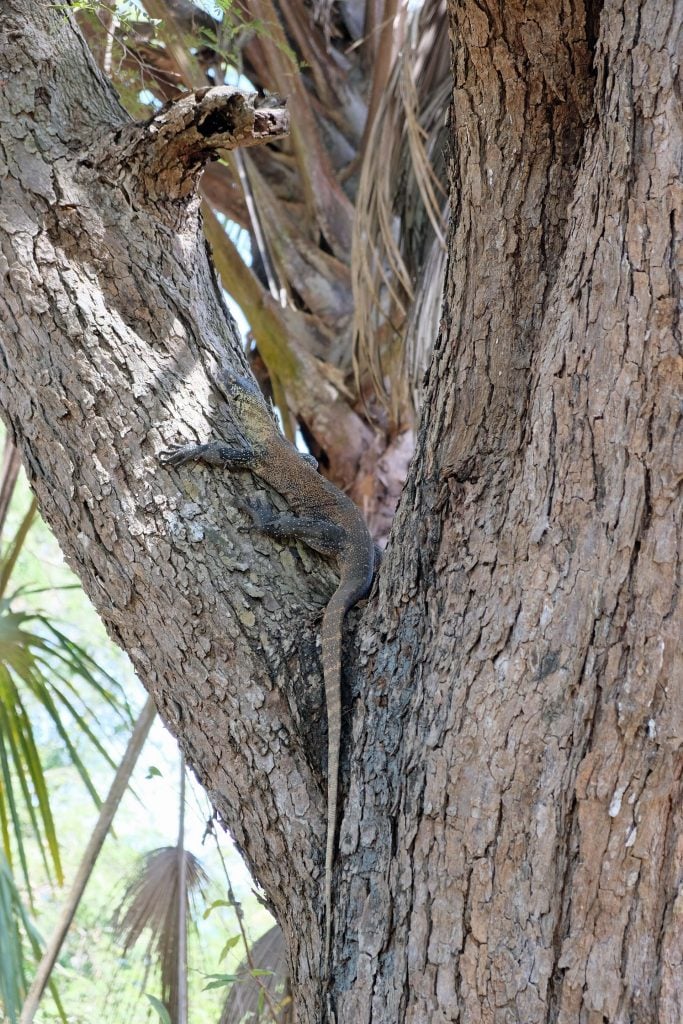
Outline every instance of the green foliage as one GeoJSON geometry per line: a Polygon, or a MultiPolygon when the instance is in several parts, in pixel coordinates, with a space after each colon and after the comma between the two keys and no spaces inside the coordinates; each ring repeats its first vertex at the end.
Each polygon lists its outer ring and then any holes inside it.
{"type": "Polygon", "coordinates": [[[238,974],[210,974],[206,976],[208,980],[204,988],[205,991],[209,991],[214,989],[226,987],[234,983],[239,982],[241,976],[238,974]]]}
{"type": "MultiPolygon", "coordinates": [[[[45,589],[19,585],[10,595],[9,588],[16,575],[25,543],[35,525],[36,505],[32,500],[0,558],[0,1006],[8,1019],[14,1022],[26,991],[26,954],[40,958],[41,940],[23,902],[12,869],[18,860],[29,903],[33,907],[34,870],[27,840],[34,840],[48,880],[63,883],[62,861],[46,775],[47,768],[54,765],[54,747],[47,754],[40,737],[47,729],[58,738],[61,758],[72,765],[97,806],[99,799],[78,744],[97,752],[110,766],[114,764],[103,745],[88,704],[111,709],[122,721],[130,722],[130,713],[122,691],[114,679],[97,665],[93,658],[49,617],[26,604],[45,589]]],[[[65,1019],[55,988],[51,987],[60,1018],[65,1019]]]]}
{"type": "MultiPolygon", "coordinates": [[[[25,908],[15,884],[13,876],[3,852],[0,849],[0,1004],[11,1024],[15,1024],[27,990],[22,937],[26,938],[36,961],[41,955],[42,940],[31,918],[25,908]]],[[[50,989],[61,1021],[66,1023],[66,1017],[54,983],[50,983],[50,989]]]]}
{"type": "MultiPolygon", "coordinates": [[[[165,46],[165,29],[174,24],[174,18],[164,19],[152,18],[136,0],[112,0],[102,3],[97,0],[71,0],[64,7],[76,12],[80,26],[90,25],[93,36],[103,45],[103,38],[107,36],[111,55],[112,80],[126,109],[136,118],[148,117],[150,108],[145,101],[148,86],[155,93],[156,55],[163,53],[165,46]]],[[[208,15],[202,21],[199,17],[193,32],[175,30],[189,53],[212,51],[215,62],[221,64],[223,73],[240,75],[242,71],[242,50],[247,40],[256,35],[273,43],[292,65],[293,70],[301,71],[307,66],[287,42],[268,22],[251,17],[247,6],[241,6],[232,0],[214,0],[199,7],[208,15]]]]}
{"type": "Polygon", "coordinates": [[[235,983],[243,982],[247,978],[257,979],[263,977],[272,977],[274,972],[270,970],[254,968],[255,969],[248,969],[239,973],[213,974],[206,975],[208,981],[204,988],[205,992],[206,991],[229,986],[235,983]]]}
{"type": "Polygon", "coordinates": [[[54,5],[58,8],[62,7],[66,10],[70,10],[75,12],[91,14],[99,18],[104,14],[114,15],[120,24],[130,27],[136,22],[153,20],[148,17],[140,5],[131,0],[113,0],[109,3],[104,3],[99,0],[69,0],[68,3],[54,5]]]}
{"type": "Polygon", "coordinates": [[[240,71],[242,66],[241,52],[245,39],[251,36],[259,36],[273,43],[291,63],[294,69],[301,70],[308,66],[304,61],[300,61],[294,50],[284,41],[275,37],[268,24],[259,19],[244,16],[243,12],[229,0],[222,2],[216,2],[215,6],[220,9],[223,15],[217,30],[204,26],[200,27],[194,45],[207,45],[228,65],[240,71]]]}
{"type": "Polygon", "coordinates": [[[215,909],[221,907],[232,907],[233,903],[231,900],[219,899],[214,901],[206,908],[202,917],[206,920],[215,909]]]}
{"type": "Polygon", "coordinates": [[[26,990],[25,968],[22,953],[22,936],[20,927],[36,950],[39,951],[40,941],[34,926],[23,905],[5,856],[0,849],[0,1003],[10,1021],[14,1022],[17,1018],[26,990]]]}
{"type": "MultiPolygon", "coordinates": [[[[224,945],[219,956],[219,962],[224,959],[229,951],[239,944],[241,940],[241,934],[236,934],[229,938],[224,945]]],[[[206,919],[206,914],[204,916],[206,919]]]]}
{"type": "Polygon", "coordinates": [[[171,1019],[168,1011],[164,1004],[156,997],[146,992],[146,997],[157,1013],[162,1023],[163,1024],[171,1024],[171,1019]]]}
{"type": "Polygon", "coordinates": [[[18,856],[27,890],[31,893],[31,884],[26,857],[24,837],[27,827],[38,843],[48,875],[61,884],[63,875],[55,826],[43,764],[35,734],[36,717],[46,716],[60,739],[68,759],[75,767],[87,791],[98,807],[100,802],[94,785],[77,747],[75,737],[80,736],[113,767],[114,763],[96,733],[87,705],[90,694],[122,718],[129,718],[129,712],[118,684],[98,666],[85,650],[42,613],[18,608],[23,591],[18,591],[9,597],[0,597],[0,831],[4,853],[11,866],[14,856],[18,856]]]}

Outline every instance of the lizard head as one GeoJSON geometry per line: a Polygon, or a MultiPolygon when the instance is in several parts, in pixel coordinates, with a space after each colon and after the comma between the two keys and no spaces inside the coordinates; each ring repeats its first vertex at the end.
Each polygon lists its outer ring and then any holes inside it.
{"type": "Polygon", "coordinates": [[[251,379],[232,372],[226,372],[224,376],[224,382],[238,418],[254,441],[265,440],[272,435],[275,428],[272,414],[264,397],[256,382],[251,379]]]}

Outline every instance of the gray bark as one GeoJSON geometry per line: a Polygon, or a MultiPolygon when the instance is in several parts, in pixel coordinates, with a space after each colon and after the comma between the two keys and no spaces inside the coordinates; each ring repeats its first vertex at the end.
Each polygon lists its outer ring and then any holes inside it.
{"type": "MultiPolygon", "coordinates": [[[[174,157],[163,174],[158,125],[133,127],[63,11],[18,1],[4,5],[0,18],[1,231],[0,402],[45,517],[113,637],[127,651],[162,715],[272,898],[276,913],[285,918],[291,891],[300,893],[302,959],[317,968],[319,849],[326,830],[321,758],[324,711],[316,652],[316,615],[330,591],[332,576],[314,556],[251,538],[233,500],[234,488],[249,493],[254,481],[195,469],[168,472],[160,467],[156,453],[180,441],[219,435],[229,422],[227,403],[216,385],[219,367],[227,362],[247,370],[234,329],[207,258],[191,184],[198,171],[197,132],[192,136],[185,166],[174,157]]],[[[226,145],[223,121],[213,116],[216,136],[202,135],[205,146],[226,145]]],[[[207,93],[196,107],[199,127],[213,96],[207,93]]]]}
{"type": "Polygon", "coordinates": [[[332,985],[327,995],[320,984],[322,862],[324,838],[324,712],[314,615],[331,591],[331,576],[314,555],[249,535],[232,495],[255,487],[253,480],[200,469],[162,470],[155,454],[173,443],[219,435],[230,414],[216,383],[216,366],[241,357],[200,242],[194,200],[152,195],[126,162],[106,159],[126,118],[62,15],[13,0],[2,11],[0,263],[0,399],[44,513],[115,639],[124,647],[272,901],[285,935],[299,1021],[396,1022],[677,1022],[683,1014],[681,909],[682,629],[680,586],[683,457],[680,406],[683,360],[680,331],[681,109],[674,83],[680,53],[681,3],[644,0],[590,6],[556,0],[536,6],[453,0],[454,76],[451,175],[453,217],[443,323],[428,376],[425,416],[377,593],[353,620],[356,640],[348,645],[348,707],[332,985]]]}
{"type": "Polygon", "coordinates": [[[681,202],[681,106],[672,84],[680,55],[681,5],[650,2],[603,5],[593,71],[582,3],[506,4],[451,4],[454,59],[452,194],[455,205],[442,332],[432,362],[416,461],[394,527],[395,545],[363,643],[367,685],[355,719],[351,791],[361,797],[342,825],[343,886],[357,932],[346,931],[342,1021],[669,1022],[681,1020],[681,855],[682,617],[680,588],[682,504],[680,280],[681,202]]]}

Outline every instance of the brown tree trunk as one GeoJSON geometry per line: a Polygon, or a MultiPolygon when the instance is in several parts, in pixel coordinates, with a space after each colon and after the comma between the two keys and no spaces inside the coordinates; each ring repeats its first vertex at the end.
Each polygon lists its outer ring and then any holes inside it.
{"type": "Polygon", "coordinates": [[[144,170],[152,161],[138,129],[130,127],[61,11],[12,0],[0,12],[0,121],[2,188],[0,203],[0,398],[44,513],[112,634],[126,650],[271,899],[287,940],[298,1021],[362,1024],[677,1022],[683,1017],[681,745],[682,356],[679,323],[681,107],[674,80],[680,53],[680,2],[506,4],[451,0],[454,71],[451,178],[453,209],[443,326],[432,361],[418,446],[379,581],[347,647],[348,688],[331,985],[321,985],[321,870],[325,829],[324,718],[315,617],[333,578],[314,555],[248,534],[232,495],[258,487],[246,476],[159,468],[156,453],[171,443],[218,434],[230,415],[217,383],[217,364],[241,359],[200,243],[185,151],[174,136],[174,177],[144,170]]]}

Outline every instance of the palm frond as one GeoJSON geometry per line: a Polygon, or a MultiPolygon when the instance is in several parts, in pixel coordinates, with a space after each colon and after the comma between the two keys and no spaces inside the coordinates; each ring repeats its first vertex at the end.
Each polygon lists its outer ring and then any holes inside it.
{"type": "MultiPolygon", "coordinates": [[[[6,806],[2,819],[11,819],[16,846],[30,899],[32,890],[23,840],[23,824],[19,813],[15,790],[18,782],[33,830],[39,845],[48,877],[51,863],[59,885],[63,880],[61,862],[54,821],[50,807],[47,787],[30,720],[10,673],[5,671],[3,690],[0,695],[0,802],[6,806]]],[[[14,845],[7,834],[4,850],[5,855],[11,865],[14,845]]]]}
{"type": "Polygon", "coordinates": [[[7,861],[0,849],[0,1005],[9,1021],[16,1022],[26,989],[26,977],[23,951],[22,932],[35,953],[39,953],[41,942],[40,937],[22,901],[7,861]]]}
{"type": "MultiPolygon", "coordinates": [[[[377,394],[384,397],[395,420],[403,397],[400,386],[406,363],[417,363],[411,352],[397,360],[393,351],[397,348],[403,353],[416,322],[412,314],[423,287],[434,282],[426,277],[426,268],[435,269],[435,260],[428,261],[435,245],[445,251],[444,226],[446,215],[445,167],[442,150],[445,146],[446,128],[443,113],[451,87],[446,13],[444,0],[429,0],[411,16],[405,45],[394,63],[385,92],[370,130],[360,176],[354,224],[351,267],[354,301],[354,357],[357,376],[367,369],[377,394]]],[[[419,346],[425,347],[423,331],[419,346]]]]}
{"type": "Polygon", "coordinates": [[[92,716],[87,707],[88,693],[93,693],[123,721],[130,721],[130,711],[121,699],[118,684],[105,672],[98,668],[86,651],[67,637],[41,613],[13,609],[14,596],[0,600],[0,828],[4,852],[11,865],[14,854],[18,855],[29,892],[30,886],[24,850],[24,833],[28,828],[38,842],[46,867],[59,883],[63,879],[59,851],[43,764],[34,732],[36,710],[47,716],[95,804],[99,807],[99,798],[73,738],[79,735],[114,767],[113,762],[96,733],[92,716]],[[20,804],[25,810],[24,816],[19,811],[20,804]]]}
{"type": "Polygon", "coordinates": [[[277,1007],[275,1024],[289,1024],[292,1020],[292,1002],[289,993],[289,979],[284,941],[279,925],[275,925],[251,945],[250,956],[241,963],[236,973],[238,979],[231,986],[220,1019],[220,1024],[238,1024],[246,1019],[252,1024],[274,1024],[272,1007],[264,1005],[263,992],[264,986],[275,1001],[277,1007]],[[263,976],[254,976],[254,970],[266,972],[263,976]]]}
{"type": "Polygon", "coordinates": [[[129,883],[114,916],[113,925],[115,933],[122,943],[124,953],[130,950],[146,931],[148,931],[147,954],[148,960],[158,966],[161,980],[162,999],[175,1019],[173,1009],[177,1004],[178,971],[180,934],[179,925],[180,886],[183,873],[185,877],[184,901],[188,918],[191,905],[195,916],[194,900],[196,896],[208,883],[208,879],[198,859],[186,849],[181,852],[185,865],[181,862],[178,846],[156,849],[143,857],[139,869],[129,883]]]}
{"type": "MultiPolygon", "coordinates": [[[[25,963],[25,948],[29,948],[35,959],[40,957],[43,941],[32,919],[23,903],[7,860],[0,849],[0,1012],[0,1019],[16,1024],[25,997],[27,986],[25,963]]],[[[60,1019],[66,1024],[67,1019],[55,985],[51,982],[49,986],[60,1019]]]]}

